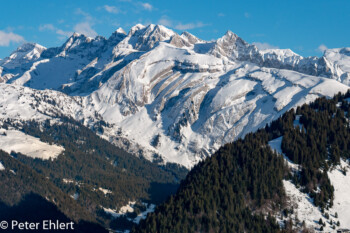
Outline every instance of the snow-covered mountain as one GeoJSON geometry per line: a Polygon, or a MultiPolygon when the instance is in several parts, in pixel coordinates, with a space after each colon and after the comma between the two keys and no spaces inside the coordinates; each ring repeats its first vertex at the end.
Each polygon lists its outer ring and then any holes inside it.
{"type": "Polygon", "coordinates": [[[326,50],[322,57],[303,57],[287,49],[260,50],[230,31],[216,41],[204,41],[187,32],[180,35],[164,26],[156,25],[145,26],[137,24],[127,34],[121,29],[116,30],[108,39],[101,37],[91,38],[75,33],[60,47],[47,49],[37,44],[24,44],[8,57],[0,61],[0,75],[1,89],[2,113],[1,118],[29,117],[22,109],[26,109],[34,115],[48,116],[45,112],[56,111],[82,121],[91,127],[103,120],[109,123],[104,129],[102,136],[133,152],[140,154],[151,160],[161,157],[166,162],[175,162],[190,167],[203,158],[209,155],[222,145],[255,130],[276,118],[292,107],[311,101],[320,96],[331,96],[338,92],[346,92],[350,83],[350,49],[346,48],[326,50]],[[38,100],[34,96],[49,96],[52,100],[48,101],[43,97],[38,100]],[[12,106],[23,104],[21,111],[12,106]],[[8,111],[4,107],[13,109],[8,111]]]}

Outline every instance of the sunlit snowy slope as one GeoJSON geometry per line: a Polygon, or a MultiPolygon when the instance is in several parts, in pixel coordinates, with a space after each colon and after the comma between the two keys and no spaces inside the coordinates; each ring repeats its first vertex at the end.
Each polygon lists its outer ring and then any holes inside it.
{"type": "Polygon", "coordinates": [[[222,145],[255,130],[276,118],[292,107],[311,101],[320,96],[332,96],[339,91],[344,92],[348,89],[350,69],[350,48],[327,50],[322,58],[312,57],[305,58],[287,49],[259,50],[230,31],[216,41],[203,41],[186,32],[179,34],[160,25],[135,25],[127,35],[122,29],[118,29],[108,39],[101,37],[91,38],[75,33],[60,47],[47,49],[37,44],[24,44],[8,57],[0,61],[0,82],[5,83],[0,86],[0,118],[36,118],[41,120],[52,117],[52,112],[70,116],[91,127],[103,120],[108,123],[99,134],[130,151],[154,161],[175,162],[190,167],[203,158],[209,155],[222,145]]]}

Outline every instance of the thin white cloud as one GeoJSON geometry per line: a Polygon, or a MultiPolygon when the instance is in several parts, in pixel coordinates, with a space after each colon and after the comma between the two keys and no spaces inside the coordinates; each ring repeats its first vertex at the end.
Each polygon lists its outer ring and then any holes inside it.
{"type": "Polygon", "coordinates": [[[24,41],[24,38],[21,36],[12,32],[5,32],[0,30],[0,46],[9,46],[11,42],[12,43],[19,43],[24,41]]]}
{"type": "Polygon", "coordinates": [[[104,5],[103,8],[108,12],[113,14],[117,14],[120,13],[119,9],[118,8],[114,6],[104,5]]]}
{"type": "Polygon", "coordinates": [[[74,33],[70,31],[65,31],[56,27],[52,24],[43,24],[45,25],[40,25],[39,27],[39,31],[53,31],[57,34],[61,36],[68,37],[72,35],[74,33]]]}
{"type": "Polygon", "coordinates": [[[255,42],[251,43],[256,46],[259,50],[274,49],[279,49],[279,47],[277,46],[272,45],[268,43],[255,42]]]}
{"type": "Polygon", "coordinates": [[[55,30],[55,29],[54,25],[50,24],[43,24],[45,25],[40,25],[39,27],[39,31],[51,30],[51,31],[55,30]]]}
{"type": "Polygon", "coordinates": [[[223,13],[218,13],[218,17],[225,17],[225,14],[223,13]]]}
{"type": "Polygon", "coordinates": [[[86,36],[92,37],[96,37],[98,35],[96,31],[93,29],[92,28],[89,22],[83,22],[76,24],[74,27],[75,32],[82,34],[84,34],[86,36]]]}
{"type": "Polygon", "coordinates": [[[198,28],[200,28],[208,25],[206,24],[201,23],[203,22],[198,22],[196,23],[190,23],[184,24],[180,23],[175,26],[176,29],[181,30],[188,30],[198,28]]]}
{"type": "Polygon", "coordinates": [[[152,11],[153,7],[151,4],[147,3],[141,3],[142,6],[145,10],[152,11]]]}
{"type": "Polygon", "coordinates": [[[244,15],[245,18],[250,18],[251,16],[251,14],[247,12],[245,12],[244,15]]]}
{"type": "Polygon", "coordinates": [[[84,16],[86,20],[87,21],[91,21],[93,19],[90,14],[84,11],[80,8],[77,8],[75,12],[75,14],[84,16]]]}
{"type": "Polygon", "coordinates": [[[173,25],[172,21],[166,17],[163,16],[158,22],[158,24],[168,27],[172,27],[173,25]]]}
{"type": "Polygon", "coordinates": [[[187,30],[204,27],[209,25],[210,24],[205,24],[199,21],[200,22],[193,22],[187,23],[185,24],[180,21],[170,19],[167,15],[163,15],[158,21],[157,23],[164,26],[171,28],[174,28],[178,30],[187,30]]]}
{"type": "Polygon", "coordinates": [[[74,32],[68,31],[64,31],[60,29],[57,29],[56,32],[56,34],[67,37],[71,36],[73,33],[74,32]]]}
{"type": "Polygon", "coordinates": [[[321,44],[317,49],[318,51],[323,52],[328,49],[327,46],[326,46],[323,44],[321,44]]]}
{"type": "Polygon", "coordinates": [[[93,17],[88,13],[84,11],[80,8],[77,8],[75,12],[78,15],[80,15],[84,16],[85,20],[81,21],[83,22],[77,23],[74,27],[74,31],[78,33],[82,34],[89,37],[95,37],[98,35],[97,32],[91,27],[93,26],[95,21],[93,17]]]}
{"type": "MultiPolygon", "coordinates": [[[[91,37],[95,37],[99,34],[91,27],[94,25],[94,18],[88,13],[84,11],[80,8],[75,9],[75,14],[83,16],[84,19],[73,27],[73,30],[78,33],[83,34],[86,36],[91,37]]],[[[42,31],[46,30],[50,31],[54,31],[55,33],[59,35],[59,39],[63,39],[72,35],[74,33],[71,31],[65,31],[54,26],[55,25],[49,24],[44,24],[39,27],[39,30],[42,31]]],[[[105,5],[104,8],[106,11],[115,12],[119,9],[112,6],[105,5]]]]}

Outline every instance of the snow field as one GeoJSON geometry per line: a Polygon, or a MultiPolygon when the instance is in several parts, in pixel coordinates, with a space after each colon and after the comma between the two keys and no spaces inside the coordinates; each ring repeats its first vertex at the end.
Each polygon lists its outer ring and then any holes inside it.
{"type": "MultiPolygon", "coordinates": [[[[306,226],[313,228],[317,231],[321,227],[318,223],[319,219],[321,218],[323,222],[326,222],[326,226],[323,231],[330,232],[336,231],[331,227],[330,222],[331,219],[335,224],[338,220],[340,223],[340,228],[350,228],[350,174],[344,175],[341,169],[350,170],[350,165],[343,160],[341,160],[341,165],[336,166],[335,168],[328,172],[328,175],[334,188],[334,206],[324,212],[329,214],[329,219],[325,218],[325,215],[321,213],[321,210],[313,204],[313,200],[306,194],[300,191],[292,182],[283,179],[283,183],[288,199],[288,206],[293,207],[294,211],[290,218],[294,220],[297,219],[301,222],[305,221],[306,226]],[[338,217],[335,216],[337,212],[338,217]]],[[[288,164],[294,171],[298,171],[298,165],[289,160],[282,151],[281,147],[282,137],[280,137],[268,142],[271,149],[282,155],[284,157],[288,164]]],[[[284,218],[280,216],[276,216],[281,225],[284,218]]],[[[294,124],[298,125],[300,124],[297,119],[294,124]]]]}
{"type": "Polygon", "coordinates": [[[63,147],[55,145],[50,145],[46,143],[42,142],[37,138],[27,135],[22,132],[15,130],[5,130],[0,136],[0,148],[8,153],[12,151],[23,154],[29,157],[33,158],[37,158],[45,160],[50,159],[54,159],[65,150],[63,147]]]}

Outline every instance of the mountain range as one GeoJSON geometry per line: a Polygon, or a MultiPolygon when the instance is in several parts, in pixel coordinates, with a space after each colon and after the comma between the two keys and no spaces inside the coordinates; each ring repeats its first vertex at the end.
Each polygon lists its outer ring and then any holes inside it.
{"type": "Polygon", "coordinates": [[[94,39],[75,32],[61,47],[49,48],[33,43],[28,43],[21,46],[9,56],[0,61],[1,103],[1,119],[13,118],[45,120],[54,112],[72,117],[91,128],[102,120],[108,123],[98,134],[119,146],[134,154],[159,163],[173,162],[190,167],[211,154],[222,145],[254,131],[275,119],[291,108],[311,101],[321,96],[332,96],[338,92],[346,92],[350,83],[350,48],[327,49],[322,57],[303,57],[287,49],[273,49],[261,50],[229,31],[222,37],[213,41],[204,41],[187,32],[179,34],[161,25],[152,25],[145,26],[138,24],[127,33],[119,27],[108,39],[100,36],[94,39]]]}
{"type": "Polygon", "coordinates": [[[259,49],[230,31],[217,40],[205,41],[187,32],[179,33],[160,25],[144,25],[137,24],[127,33],[119,27],[108,39],[101,36],[92,38],[74,32],[60,47],[48,48],[35,43],[26,43],[0,62],[0,185],[5,188],[0,192],[1,208],[15,212],[33,199],[40,204],[48,201],[54,204],[60,213],[77,222],[83,221],[115,230],[129,230],[149,213],[155,211],[140,226],[133,229],[136,233],[172,227],[180,232],[202,229],[222,229],[228,231],[235,223],[238,231],[245,230],[259,232],[260,227],[272,232],[289,228],[286,218],[290,220],[292,227],[305,228],[305,224],[319,230],[321,226],[328,230],[336,229],[335,220],[348,227],[348,200],[343,193],[348,192],[348,126],[340,122],[349,122],[350,48],[327,49],[321,57],[303,57],[288,49],[259,49]],[[190,203],[189,209],[183,209],[183,216],[177,216],[180,203],[190,203]],[[174,218],[182,219],[186,224],[173,224],[174,218]],[[265,219],[269,212],[275,219],[265,219]],[[176,195],[164,202],[177,189],[176,195]],[[298,215],[306,224],[298,222],[298,215]],[[209,208],[206,215],[199,214],[209,208]],[[319,224],[318,219],[328,224],[319,224]]]}

